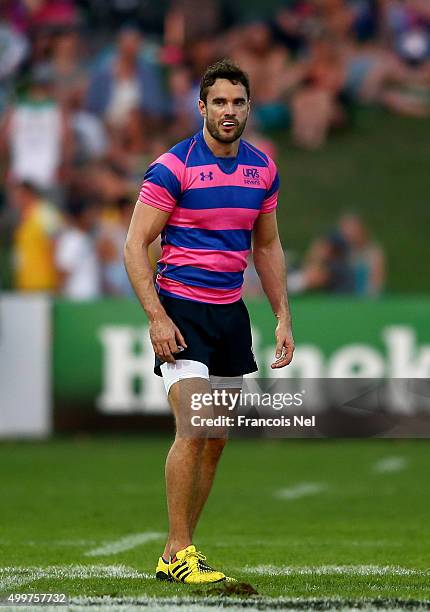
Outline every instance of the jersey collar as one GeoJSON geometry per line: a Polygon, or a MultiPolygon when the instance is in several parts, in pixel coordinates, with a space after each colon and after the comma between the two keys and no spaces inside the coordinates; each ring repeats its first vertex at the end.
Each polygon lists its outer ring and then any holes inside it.
{"type": "Polygon", "coordinates": [[[239,159],[240,153],[242,146],[242,140],[240,140],[239,145],[238,152],[237,156],[233,157],[219,157],[215,156],[207,144],[204,138],[203,133],[203,129],[196,135],[196,139],[199,143],[207,155],[217,164],[221,171],[225,174],[233,174],[237,169],[239,163],[239,159]]]}

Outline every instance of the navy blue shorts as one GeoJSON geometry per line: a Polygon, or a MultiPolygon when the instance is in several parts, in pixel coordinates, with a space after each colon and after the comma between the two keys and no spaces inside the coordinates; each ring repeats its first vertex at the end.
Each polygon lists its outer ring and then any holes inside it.
{"type": "MultiPolygon", "coordinates": [[[[252,339],[249,315],[246,307],[242,299],[230,304],[214,304],[197,302],[189,300],[167,296],[160,294],[159,298],[168,315],[178,327],[186,342],[187,348],[179,353],[175,354],[175,358],[199,361],[208,367],[210,375],[229,377],[239,376],[253,372],[258,369],[252,349],[252,339]]],[[[156,356],[155,361],[154,373],[161,376],[160,366],[163,362],[156,356]]]]}

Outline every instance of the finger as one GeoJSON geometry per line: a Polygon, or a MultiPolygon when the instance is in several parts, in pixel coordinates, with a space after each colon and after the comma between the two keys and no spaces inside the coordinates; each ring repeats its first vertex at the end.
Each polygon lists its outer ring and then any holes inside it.
{"type": "Polygon", "coordinates": [[[169,345],[167,341],[166,341],[161,344],[165,361],[169,363],[175,363],[175,360],[171,352],[169,345]]]}
{"type": "Polygon", "coordinates": [[[277,340],[275,352],[275,357],[277,360],[282,356],[283,346],[283,341],[281,340],[277,340]]]}
{"type": "Polygon", "coordinates": [[[271,368],[273,369],[277,369],[281,368],[285,366],[290,362],[286,357],[282,357],[271,364],[271,368]]]}
{"type": "Polygon", "coordinates": [[[289,364],[292,360],[294,349],[294,345],[288,345],[283,347],[280,357],[276,361],[271,364],[271,369],[275,369],[284,367],[289,364]]]}
{"type": "Polygon", "coordinates": [[[271,369],[277,369],[282,368],[289,364],[291,361],[291,359],[283,358],[281,359],[280,359],[271,364],[271,369]]]}
{"type": "Polygon", "coordinates": [[[161,345],[158,343],[153,343],[153,348],[156,355],[160,360],[164,361],[164,357],[161,345]]]}
{"type": "Polygon", "coordinates": [[[175,336],[178,342],[178,346],[182,346],[183,348],[187,348],[187,345],[178,327],[174,326],[175,332],[175,336]]]}
{"type": "Polygon", "coordinates": [[[170,353],[174,354],[179,352],[179,348],[176,343],[174,338],[168,341],[167,342],[167,343],[169,347],[170,353]]]}

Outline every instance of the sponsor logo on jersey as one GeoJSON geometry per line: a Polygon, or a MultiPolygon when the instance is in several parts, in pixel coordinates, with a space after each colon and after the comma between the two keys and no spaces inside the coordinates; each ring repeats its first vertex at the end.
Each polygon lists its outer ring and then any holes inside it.
{"type": "Polygon", "coordinates": [[[243,168],[244,184],[249,185],[259,185],[260,183],[259,177],[259,172],[257,168],[243,168]]]}

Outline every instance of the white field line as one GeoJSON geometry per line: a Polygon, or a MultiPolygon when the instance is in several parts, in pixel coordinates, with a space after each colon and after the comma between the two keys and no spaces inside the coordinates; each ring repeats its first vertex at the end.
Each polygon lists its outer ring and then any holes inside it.
{"type": "Polygon", "coordinates": [[[85,547],[94,546],[97,544],[97,540],[78,539],[65,539],[61,540],[29,540],[23,543],[29,546],[49,546],[50,548],[55,547],[85,547]]]}
{"type": "MultiPolygon", "coordinates": [[[[60,581],[74,579],[81,579],[102,578],[152,580],[154,576],[145,572],[140,572],[130,567],[123,565],[70,565],[66,566],[30,567],[10,567],[0,568],[0,591],[6,591],[12,588],[29,584],[40,579],[52,579],[60,581]]],[[[288,566],[260,565],[258,566],[245,566],[236,570],[241,573],[251,575],[279,576],[312,575],[365,576],[407,576],[430,577],[430,569],[420,569],[395,566],[355,565],[288,566]]]]}
{"type": "Polygon", "coordinates": [[[355,565],[347,565],[297,566],[286,566],[260,565],[258,566],[246,566],[238,569],[240,572],[253,575],[280,576],[307,575],[332,575],[355,576],[415,576],[430,577],[430,569],[422,569],[408,568],[397,566],[355,565]]]}
{"type": "Polygon", "coordinates": [[[407,467],[408,462],[406,458],[393,456],[384,458],[376,462],[373,466],[373,471],[377,473],[390,473],[397,472],[403,470],[407,467]]]}
{"type": "Polygon", "coordinates": [[[0,591],[5,591],[14,587],[22,586],[33,582],[40,579],[53,579],[57,580],[78,579],[101,578],[136,579],[152,579],[154,575],[143,572],[140,572],[130,567],[123,565],[67,565],[65,566],[31,567],[8,567],[0,568],[0,591]]]}
{"type": "Polygon", "coordinates": [[[161,539],[166,537],[166,534],[155,532],[142,533],[132,534],[115,541],[107,542],[100,546],[92,549],[84,553],[85,556],[90,557],[114,555],[137,547],[152,541],[161,539]]]}
{"type": "Polygon", "coordinates": [[[303,482],[295,485],[291,487],[280,489],[274,492],[274,496],[279,499],[288,500],[294,500],[299,499],[303,497],[314,495],[327,491],[328,487],[325,483],[303,482]]]}
{"type": "MultiPolygon", "coordinates": [[[[231,600],[225,597],[208,596],[203,599],[199,597],[150,597],[142,595],[134,597],[80,597],[72,598],[67,607],[68,612],[81,612],[89,609],[93,612],[103,612],[107,609],[118,610],[122,612],[138,612],[143,609],[153,612],[206,612],[210,610],[228,609],[232,612],[242,612],[245,608],[263,610],[267,612],[278,610],[290,610],[290,612],[308,610],[344,610],[368,612],[384,609],[385,611],[410,609],[411,610],[421,610],[428,609],[430,601],[417,601],[393,599],[380,599],[374,600],[367,598],[350,599],[337,597],[329,598],[280,597],[274,598],[257,596],[248,598],[238,597],[231,600]]],[[[47,608],[47,612],[59,612],[59,607],[47,608]]],[[[21,606],[14,609],[18,612],[23,612],[25,607],[21,606]]]]}

